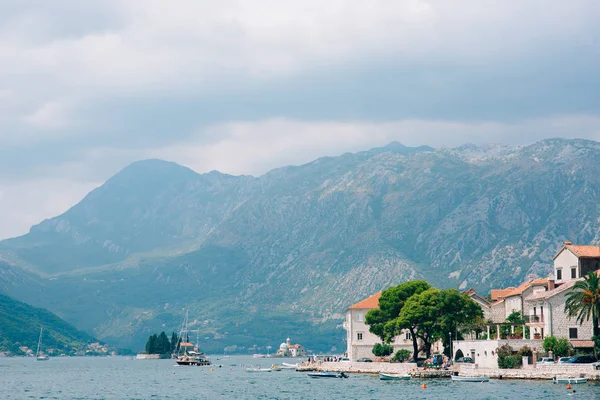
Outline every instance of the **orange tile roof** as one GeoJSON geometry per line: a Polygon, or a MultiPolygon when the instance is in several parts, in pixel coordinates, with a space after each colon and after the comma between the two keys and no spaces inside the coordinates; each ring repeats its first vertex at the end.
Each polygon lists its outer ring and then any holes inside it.
{"type": "Polygon", "coordinates": [[[594,342],[591,340],[570,340],[571,343],[574,348],[593,348],[594,346],[594,342]]]}
{"type": "Polygon", "coordinates": [[[491,297],[492,301],[497,301],[506,297],[506,294],[509,293],[515,289],[514,287],[508,287],[510,288],[502,289],[492,289],[491,292],[491,297]]]}
{"type": "Polygon", "coordinates": [[[568,249],[572,252],[577,256],[583,258],[600,258],[600,246],[580,245],[565,245],[564,247],[568,249]]]}
{"type": "Polygon", "coordinates": [[[381,292],[379,292],[349,307],[349,309],[377,309],[378,307],[378,303],[379,299],[381,296],[381,292]]]}
{"type": "Polygon", "coordinates": [[[507,293],[503,296],[506,298],[511,296],[520,295],[526,290],[532,286],[547,285],[548,281],[548,278],[540,278],[534,280],[525,282],[518,287],[507,293]]]}

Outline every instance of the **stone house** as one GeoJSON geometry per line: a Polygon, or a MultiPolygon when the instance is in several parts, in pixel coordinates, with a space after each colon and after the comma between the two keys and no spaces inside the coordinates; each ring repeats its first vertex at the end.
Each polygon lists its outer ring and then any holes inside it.
{"type": "Polygon", "coordinates": [[[528,309],[525,315],[527,323],[537,336],[545,337],[549,336],[564,337],[569,339],[574,348],[588,349],[594,346],[590,339],[593,333],[591,321],[584,321],[581,325],[574,319],[568,318],[565,312],[566,299],[575,283],[589,273],[600,270],[600,246],[574,245],[570,242],[565,242],[553,259],[553,273],[549,282],[548,290],[534,293],[525,299],[528,309]]]}
{"type": "Polygon", "coordinates": [[[574,319],[569,318],[565,312],[566,300],[575,283],[591,272],[600,271],[600,246],[590,246],[574,245],[566,241],[553,259],[553,272],[547,278],[537,279],[530,278],[520,286],[491,290],[492,302],[489,306],[489,320],[499,327],[513,311],[522,311],[525,323],[530,328],[530,339],[526,340],[524,334],[521,338],[501,339],[496,335],[490,335],[489,326],[487,340],[466,340],[453,342],[454,356],[460,351],[459,355],[470,356],[481,366],[495,367],[497,363],[496,349],[503,344],[510,344],[515,352],[524,344],[537,351],[541,351],[543,338],[549,336],[568,338],[574,348],[589,352],[593,346],[591,339],[593,331],[591,321],[585,321],[580,324],[574,319]]]}
{"type": "MultiPolygon", "coordinates": [[[[352,361],[356,361],[361,358],[366,357],[373,359],[375,358],[372,351],[374,345],[381,342],[380,338],[369,331],[369,326],[365,322],[365,317],[368,311],[378,308],[378,302],[382,292],[379,292],[351,306],[347,309],[345,321],[343,325],[347,332],[346,340],[347,344],[347,357],[352,361]]],[[[411,333],[407,330],[403,330],[401,334],[395,337],[391,344],[394,348],[394,352],[404,348],[413,352],[411,333]]],[[[439,353],[443,351],[443,346],[439,342],[432,345],[432,353],[439,353]]]]}

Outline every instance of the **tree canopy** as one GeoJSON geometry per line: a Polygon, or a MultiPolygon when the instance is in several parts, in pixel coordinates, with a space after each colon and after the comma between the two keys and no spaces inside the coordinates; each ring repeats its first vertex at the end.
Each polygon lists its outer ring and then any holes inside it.
{"type": "MultiPolygon", "coordinates": [[[[572,291],[567,296],[564,311],[571,318],[575,317],[578,323],[582,324],[585,321],[592,320],[593,334],[592,338],[595,342],[600,335],[600,278],[597,273],[592,272],[584,277],[584,280],[578,281],[574,284],[572,291]]],[[[597,355],[596,345],[593,352],[597,355]]]]}
{"type": "Polygon", "coordinates": [[[150,335],[145,347],[145,352],[148,354],[170,354],[174,352],[178,345],[180,341],[175,332],[173,332],[170,342],[165,332],[164,331],[159,334],[150,335]]]}
{"type": "Polygon", "coordinates": [[[480,306],[466,295],[460,293],[455,289],[440,290],[432,287],[425,281],[410,281],[383,291],[379,301],[379,309],[368,311],[365,322],[370,326],[370,332],[376,334],[386,343],[390,343],[403,329],[407,329],[411,334],[413,342],[413,358],[417,358],[419,350],[417,340],[421,338],[426,355],[430,355],[432,343],[438,339],[442,339],[446,347],[448,347],[451,332],[455,332],[458,326],[471,323],[484,317],[480,306]]]}

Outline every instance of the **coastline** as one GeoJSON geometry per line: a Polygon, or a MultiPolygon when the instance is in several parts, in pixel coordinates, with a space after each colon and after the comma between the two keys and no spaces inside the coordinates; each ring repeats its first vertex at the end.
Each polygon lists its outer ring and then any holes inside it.
{"type": "Polygon", "coordinates": [[[492,379],[539,380],[551,380],[555,377],[584,377],[591,381],[600,381],[600,370],[596,370],[594,366],[589,364],[539,364],[520,369],[481,368],[476,364],[466,364],[456,365],[447,370],[437,370],[418,368],[411,364],[399,363],[381,363],[375,362],[371,363],[359,362],[323,362],[298,367],[296,371],[308,371],[341,372],[353,374],[377,374],[381,373],[400,374],[409,374],[414,378],[438,378],[449,377],[453,374],[463,376],[488,376],[492,379]]]}

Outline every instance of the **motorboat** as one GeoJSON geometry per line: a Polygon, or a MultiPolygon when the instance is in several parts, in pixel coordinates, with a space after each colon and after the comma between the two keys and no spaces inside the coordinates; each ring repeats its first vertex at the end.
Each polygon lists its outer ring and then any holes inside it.
{"type": "Polygon", "coordinates": [[[408,375],[392,374],[385,373],[381,373],[380,371],[379,375],[379,379],[382,380],[390,381],[405,380],[410,380],[412,376],[408,375]]]}
{"type": "Polygon", "coordinates": [[[309,378],[348,378],[348,375],[343,372],[317,372],[315,373],[308,373],[309,378]]]}
{"type": "Polygon", "coordinates": [[[454,375],[451,377],[452,381],[467,382],[489,382],[490,378],[489,376],[462,376],[454,375]]]}
{"type": "Polygon", "coordinates": [[[282,367],[278,365],[273,364],[271,367],[271,370],[274,371],[281,371],[282,369],[282,367]]]}
{"type": "Polygon", "coordinates": [[[586,383],[589,379],[585,377],[574,378],[576,377],[554,377],[553,379],[553,383],[566,384],[579,384],[586,383]]]}
{"type": "Polygon", "coordinates": [[[247,369],[246,367],[246,372],[252,373],[261,372],[271,372],[272,368],[251,367],[248,367],[247,369]]]}

